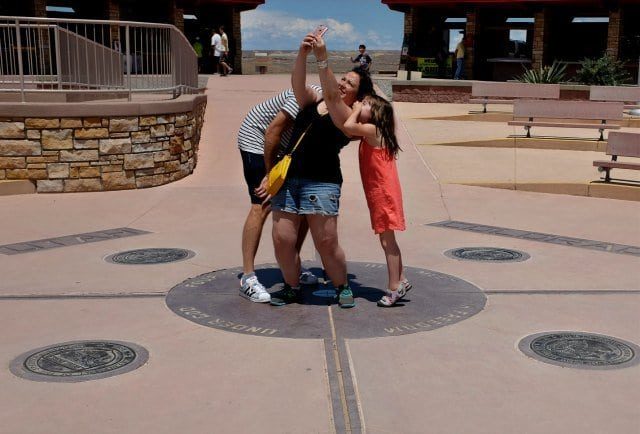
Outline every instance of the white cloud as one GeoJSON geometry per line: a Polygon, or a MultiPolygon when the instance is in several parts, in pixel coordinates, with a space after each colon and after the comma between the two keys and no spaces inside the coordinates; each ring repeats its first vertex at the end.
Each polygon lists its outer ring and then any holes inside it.
{"type": "Polygon", "coordinates": [[[271,47],[275,49],[297,49],[299,43],[306,34],[311,31],[319,24],[325,24],[330,28],[325,37],[329,49],[351,49],[362,40],[362,35],[356,31],[354,25],[348,22],[343,22],[330,18],[315,20],[297,17],[285,12],[275,11],[264,11],[258,9],[241,13],[243,45],[249,47],[258,46],[262,48],[271,47]]]}

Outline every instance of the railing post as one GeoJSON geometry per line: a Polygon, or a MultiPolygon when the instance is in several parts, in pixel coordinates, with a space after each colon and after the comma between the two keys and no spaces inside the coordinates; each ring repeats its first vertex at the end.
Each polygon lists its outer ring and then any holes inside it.
{"type": "MultiPolygon", "coordinates": [[[[633,116],[640,116],[640,108],[635,108],[630,111],[630,114],[633,116]]],[[[639,56],[638,73],[638,86],[640,86],[640,58],[639,56]]],[[[636,104],[640,105],[640,101],[636,101],[636,104]]]]}
{"type": "Polygon", "coordinates": [[[128,82],[128,101],[131,101],[132,97],[132,79],[131,74],[132,64],[130,51],[130,26],[126,24],[125,31],[126,52],[125,57],[125,64],[128,82]]]}
{"type": "Polygon", "coordinates": [[[20,80],[21,101],[25,103],[24,76],[22,54],[22,49],[20,29],[20,24],[18,19],[15,20],[16,28],[17,57],[20,80]]]}
{"type": "Polygon", "coordinates": [[[178,79],[177,71],[178,63],[176,58],[177,50],[174,50],[174,48],[177,43],[174,43],[176,37],[175,33],[175,29],[171,28],[169,33],[170,37],[169,43],[171,72],[172,74],[173,96],[175,98],[177,98],[176,91],[177,91],[178,79]]]}
{"type": "Polygon", "coordinates": [[[61,51],[60,46],[59,27],[57,23],[56,23],[54,35],[55,35],[56,55],[56,69],[58,77],[58,89],[61,90],[62,88],[62,79],[63,81],[62,72],[62,68],[61,51]]]}

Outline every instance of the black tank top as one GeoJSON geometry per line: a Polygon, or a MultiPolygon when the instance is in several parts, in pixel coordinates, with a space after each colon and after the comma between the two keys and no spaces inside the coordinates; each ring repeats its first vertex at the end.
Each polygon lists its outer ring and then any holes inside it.
{"type": "Polygon", "coordinates": [[[351,139],[335,126],[328,113],[324,115],[318,113],[319,102],[310,105],[301,110],[296,119],[290,142],[291,147],[295,144],[300,136],[311,123],[311,125],[298,147],[293,154],[288,176],[307,179],[315,181],[342,184],[342,178],[339,155],[340,150],[349,143],[351,139]]]}

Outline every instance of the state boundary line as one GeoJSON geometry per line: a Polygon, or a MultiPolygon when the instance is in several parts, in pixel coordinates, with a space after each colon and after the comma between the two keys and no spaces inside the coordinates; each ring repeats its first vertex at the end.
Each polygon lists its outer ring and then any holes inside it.
{"type": "MultiPolygon", "coordinates": [[[[45,294],[18,295],[16,294],[0,295],[0,301],[23,300],[62,300],[85,299],[117,299],[140,298],[159,298],[167,296],[167,292],[148,292],[150,293],[92,294],[53,294],[49,295],[45,294]]],[[[572,295],[636,295],[640,294],[640,289],[603,289],[581,290],[565,290],[561,289],[537,290],[502,289],[498,290],[482,290],[485,295],[551,295],[555,296],[572,295]]]]}
{"type": "Polygon", "coordinates": [[[56,294],[48,295],[44,294],[26,295],[0,295],[0,301],[19,300],[62,300],[85,299],[117,299],[140,298],[165,298],[168,292],[151,292],[149,293],[132,293],[128,294],[124,293],[118,294],[56,294]]]}
{"type": "Polygon", "coordinates": [[[332,306],[327,306],[332,337],[331,340],[325,339],[325,348],[327,360],[333,359],[333,367],[328,370],[330,389],[331,387],[332,406],[334,413],[333,417],[336,433],[357,434],[364,432],[360,419],[361,412],[357,394],[355,392],[355,385],[352,383],[353,377],[351,370],[351,364],[348,358],[348,350],[343,339],[340,339],[337,333],[332,313],[332,306]],[[341,414],[342,418],[337,416],[341,414]]]}

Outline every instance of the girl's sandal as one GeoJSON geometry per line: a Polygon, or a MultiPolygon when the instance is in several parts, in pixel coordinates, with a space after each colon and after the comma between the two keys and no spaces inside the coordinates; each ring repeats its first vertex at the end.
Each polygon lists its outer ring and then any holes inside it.
{"type": "Polygon", "coordinates": [[[403,297],[407,293],[412,289],[412,285],[410,281],[409,280],[405,278],[400,282],[400,286],[399,289],[402,289],[404,292],[403,297]]]}
{"type": "Polygon", "coordinates": [[[378,306],[383,307],[391,307],[397,303],[406,293],[405,289],[401,283],[396,291],[387,291],[385,296],[382,297],[377,303],[378,306]]]}

